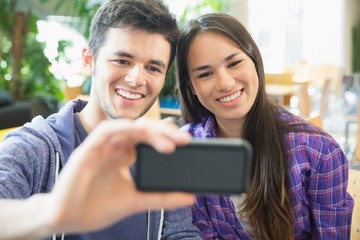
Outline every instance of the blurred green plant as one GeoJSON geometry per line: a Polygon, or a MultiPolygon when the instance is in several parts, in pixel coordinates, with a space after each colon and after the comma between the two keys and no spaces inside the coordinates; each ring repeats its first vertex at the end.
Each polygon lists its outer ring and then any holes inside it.
{"type": "Polygon", "coordinates": [[[360,73],[360,21],[358,21],[357,25],[354,26],[352,32],[352,72],[355,73],[360,73]]]}
{"type": "MultiPolygon", "coordinates": [[[[96,12],[101,5],[101,3],[105,0],[96,0],[98,1],[90,0],[75,0],[77,1],[72,1],[72,8],[75,12],[75,16],[74,20],[77,19],[76,21],[73,21],[68,24],[73,27],[75,29],[85,37],[85,39],[88,39],[90,30],[91,21],[96,12]]],[[[60,0],[54,0],[58,2],[57,3],[54,8],[54,12],[60,9],[64,1],[60,0]]],[[[44,3],[51,0],[39,0],[44,3]]]]}
{"type": "Polygon", "coordinates": [[[21,12],[16,9],[18,0],[0,0],[0,87],[9,90],[15,99],[29,99],[37,97],[41,97],[45,99],[53,99],[62,100],[64,97],[63,91],[64,83],[55,78],[51,71],[51,64],[44,53],[45,44],[37,40],[38,33],[37,22],[39,18],[30,12],[21,12]]]}

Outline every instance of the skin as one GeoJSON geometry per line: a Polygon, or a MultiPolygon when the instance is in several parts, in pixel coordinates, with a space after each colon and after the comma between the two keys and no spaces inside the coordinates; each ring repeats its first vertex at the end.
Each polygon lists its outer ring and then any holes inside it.
{"type": "Polygon", "coordinates": [[[259,83],[254,63],[239,47],[237,43],[223,34],[216,32],[201,32],[195,37],[190,45],[187,64],[193,92],[197,96],[199,100],[210,112],[214,113],[218,126],[218,135],[221,137],[241,137],[242,127],[249,111],[253,105],[258,91],[259,83]]]}
{"type": "Polygon", "coordinates": [[[78,233],[97,230],[109,226],[130,215],[152,209],[168,209],[194,204],[194,198],[192,194],[178,193],[144,193],[137,190],[131,177],[129,167],[134,164],[136,158],[135,151],[135,146],[140,143],[146,143],[163,153],[170,153],[174,151],[177,145],[187,145],[192,138],[188,133],[180,132],[175,125],[165,121],[158,121],[144,118],[134,119],[143,115],[156,99],[163,85],[170,55],[170,44],[160,35],[134,31],[130,32],[123,29],[110,29],[107,36],[107,40],[100,50],[96,62],[89,48],[83,50],[83,65],[93,77],[92,89],[89,102],[80,114],[80,118],[85,127],[89,131],[89,135],[86,139],[71,155],[60,173],[58,181],[51,193],[41,194],[36,194],[24,200],[14,200],[0,199],[0,239],[39,239],[57,233],[78,233]]]}

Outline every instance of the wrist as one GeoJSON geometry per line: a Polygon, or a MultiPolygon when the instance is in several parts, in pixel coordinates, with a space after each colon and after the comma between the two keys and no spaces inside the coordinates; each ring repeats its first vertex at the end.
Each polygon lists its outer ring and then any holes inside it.
{"type": "Polygon", "coordinates": [[[50,194],[35,194],[28,199],[27,204],[29,206],[25,206],[25,209],[29,208],[32,209],[30,213],[32,216],[30,219],[33,224],[34,228],[34,237],[39,238],[47,237],[53,234],[56,230],[56,225],[54,219],[54,210],[50,202],[50,194]]]}

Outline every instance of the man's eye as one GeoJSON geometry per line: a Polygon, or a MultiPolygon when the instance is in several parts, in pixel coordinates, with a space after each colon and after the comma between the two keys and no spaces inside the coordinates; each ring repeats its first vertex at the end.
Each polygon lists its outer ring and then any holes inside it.
{"type": "Polygon", "coordinates": [[[210,76],[213,74],[210,72],[206,72],[206,73],[201,74],[200,73],[199,78],[205,78],[210,76]]]}
{"type": "Polygon", "coordinates": [[[155,72],[161,73],[160,69],[159,69],[155,67],[150,66],[146,68],[149,70],[155,72]]]}
{"type": "Polygon", "coordinates": [[[119,64],[126,65],[124,64],[128,65],[130,63],[126,60],[115,60],[115,62],[117,62],[119,64]]]}
{"type": "Polygon", "coordinates": [[[238,61],[233,62],[228,65],[228,68],[231,68],[236,66],[243,61],[240,60],[238,61]]]}

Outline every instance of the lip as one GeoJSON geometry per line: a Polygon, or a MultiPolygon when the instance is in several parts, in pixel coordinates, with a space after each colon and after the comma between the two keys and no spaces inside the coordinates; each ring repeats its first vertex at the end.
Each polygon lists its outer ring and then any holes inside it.
{"type": "Polygon", "coordinates": [[[217,98],[216,100],[222,103],[226,103],[231,102],[237,99],[241,96],[244,89],[239,89],[241,90],[238,90],[224,96],[217,98]]]}
{"type": "Polygon", "coordinates": [[[115,89],[115,92],[118,96],[128,100],[138,100],[145,97],[145,95],[139,92],[136,92],[129,90],[121,88],[119,89],[115,89]]]}

